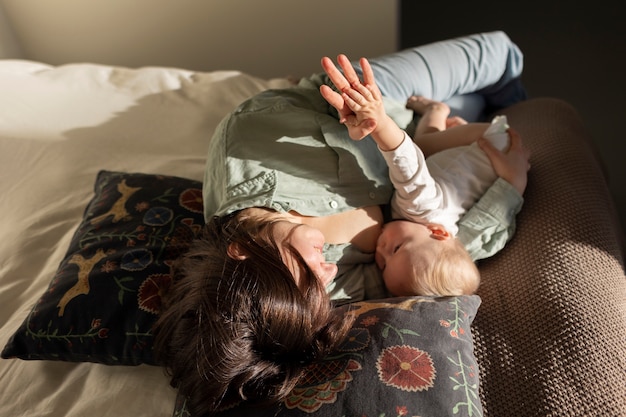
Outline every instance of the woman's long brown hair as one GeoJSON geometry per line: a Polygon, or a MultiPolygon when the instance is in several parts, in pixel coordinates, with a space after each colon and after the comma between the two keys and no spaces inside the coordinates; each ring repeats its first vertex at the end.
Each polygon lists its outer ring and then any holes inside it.
{"type": "Polygon", "coordinates": [[[307,365],[321,359],[335,349],[348,332],[351,322],[333,310],[324,288],[295,251],[296,259],[306,273],[299,289],[284,262],[272,234],[273,222],[235,214],[222,218],[214,217],[173,268],[173,283],[164,299],[164,309],[155,326],[155,354],[158,362],[165,366],[171,377],[171,384],[188,399],[187,405],[193,415],[212,414],[227,400],[265,404],[280,401],[294,388],[307,365]],[[228,255],[228,246],[234,242],[247,256],[237,259],[228,255]]]}

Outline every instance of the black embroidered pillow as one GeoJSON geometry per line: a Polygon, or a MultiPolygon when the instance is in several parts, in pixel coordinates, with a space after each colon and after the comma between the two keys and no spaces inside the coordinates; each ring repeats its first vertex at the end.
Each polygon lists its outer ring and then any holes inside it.
{"type": "MultiPolygon", "coordinates": [[[[419,297],[390,299],[357,303],[350,307],[357,316],[348,338],[341,347],[322,363],[310,367],[304,380],[283,402],[268,408],[253,408],[244,404],[225,406],[218,416],[240,417],[253,415],[257,417],[294,416],[365,416],[369,417],[390,416],[481,416],[483,412],[478,393],[479,385],[478,367],[473,351],[473,343],[470,326],[480,304],[479,296],[437,298],[419,297]]],[[[185,398],[178,395],[174,416],[191,416],[185,405],[185,398]]]]}
{"type": "Polygon", "coordinates": [[[183,252],[204,223],[200,182],[178,177],[135,173],[100,171],[97,177],[94,189],[95,194],[85,210],[83,218],[73,237],[69,248],[46,292],[42,295],[25,320],[8,342],[2,353],[3,358],[15,357],[30,360],[57,360],[77,362],[93,362],[115,365],[153,364],[151,327],[159,314],[161,293],[169,284],[171,262],[183,252]]]}

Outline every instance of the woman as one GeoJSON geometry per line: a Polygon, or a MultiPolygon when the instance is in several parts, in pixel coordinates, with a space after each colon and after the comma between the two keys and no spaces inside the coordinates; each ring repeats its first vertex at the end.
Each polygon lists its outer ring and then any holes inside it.
{"type": "MultiPolygon", "coordinates": [[[[175,280],[156,328],[156,354],[172,375],[172,385],[189,398],[190,410],[199,413],[216,411],[224,401],[274,402],[282,399],[295,386],[306,365],[324,357],[340,343],[351,323],[333,311],[329,298],[345,302],[382,297],[387,295],[374,260],[374,249],[393,189],[388,177],[386,164],[372,140],[353,141],[376,131],[376,127],[361,119],[344,104],[341,92],[358,85],[364,74],[348,65],[346,57],[340,57],[343,74],[326,57],[322,62],[325,72],[300,81],[297,88],[265,91],[245,102],[222,121],[210,142],[204,188],[206,231],[181,260],[174,273],[175,280]]],[[[449,104],[459,116],[474,121],[479,113],[503,107],[526,98],[519,81],[523,55],[503,32],[493,32],[449,40],[403,51],[370,61],[373,74],[385,100],[385,110],[400,127],[406,127],[412,115],[403,105],[411,95],[423,95],[449,104]]],[[[475,259],[497,253],[514,231],[514,217],[521,207],[521,196],[505,181],[497,182],[459,223],[459,234],[475,259]]]]}

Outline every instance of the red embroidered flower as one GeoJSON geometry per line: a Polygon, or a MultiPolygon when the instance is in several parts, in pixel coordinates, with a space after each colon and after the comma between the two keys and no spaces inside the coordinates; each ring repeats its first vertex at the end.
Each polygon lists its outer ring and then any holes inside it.
{"type": "Polygon", "coordinates": [[[190,211],[196,213],[203,213],[203,205],[202,190],[194,188],[191,188],[184,191],[180,194],[179,201],[180,205],[190,211]]]}
{"type": "Polygon", "coordinates": [[[408,408],[405,406],[396,406],[396,412],[398,416],[403,416],[408,415],[408,408]]]}
{"type": "Polygon", "coordinates": [[[101,270],[101,271],[106,273],[114,271],[117,269],[117,263],[113,261],[109,260],[108,260],[102,265],[101,270]]]}
{"type": "Polygon", "coordinates": [[[361,324],[366,327],[368,327],[374,325],[379,322],[379,318],[376,316],[369,316],[361,320],[361,324]]]}
{"type": "Polygon", "coordinates": [[[377,363],[378,374],[381,381],[390,386],[406,391],[412,392],[426,390],[433,386],[436,373],[432,359],[428,353],[407,345],[401,346],[394,346],[384,349],[379,356],[377,363]]]}
{"type": "Polygon", "coordinates": [[[169,274],[151,274],[141,285],[138,294],[138,303],[140,309],[153,314],[159,314],[162,304],[162,296],[164,292],[168,287],[170,283],[170,278],[169,274]]]}
{"type": "Polygon", "coordinates": [[[202,226],[194,223],[194,219],[192,218],[184,218],[179,222],[189,227],[190,228],[194,235],[194,236],[198,234],[202,228],[202,226]]]}
{"type": "Polygon", "coordinates": [[[135,205],[135,210],[138,212],[142,212],[146,210],[150,207],[149,203],[144,201],[145,202],[140,202],[135,205]]]}

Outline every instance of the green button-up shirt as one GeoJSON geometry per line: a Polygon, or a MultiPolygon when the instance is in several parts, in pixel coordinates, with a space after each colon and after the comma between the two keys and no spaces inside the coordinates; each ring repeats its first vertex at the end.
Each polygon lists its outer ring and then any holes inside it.
{"type": "MultiPolygon", "coordinates": [[[[319,85],[327,81],[324,76],[315,76],[301,82],[299,86],[287,89],[265,91],[244,102],[221,122],[210,142],[203,190],[205,215],[206,219],[250,207],[266,207],[281,211],[295,211],[306,216],[325,216],[365,206],[389,204],[393,190],[388,174],[387,166],[374,141],[367,138],[360,141],[350,140],[345,127],[338,122],[337,113],[319,93],[319,85]]],[[[521,207],[521,196],[504,181],[500,179],[459,223],[459,236],[475,259],[487,257],[501,249],[514,231],[515,216],[521,207]]],[[[381,275],[374,262],[373,253],[363,253],[350,244],[324,246],[326,261],[338,263],[338,274],[327,290],[338,303],[386,297],[381,275]]],[[[386,112],[403,128],[410,122],[412,114],[401,103],[385,100],[386,112]]]]}

